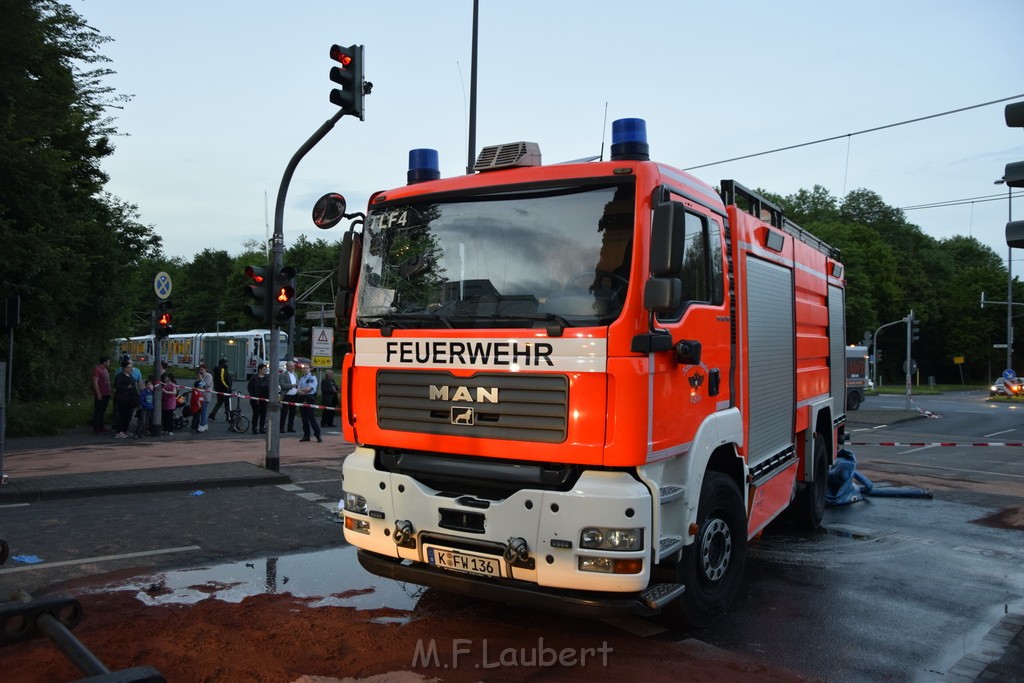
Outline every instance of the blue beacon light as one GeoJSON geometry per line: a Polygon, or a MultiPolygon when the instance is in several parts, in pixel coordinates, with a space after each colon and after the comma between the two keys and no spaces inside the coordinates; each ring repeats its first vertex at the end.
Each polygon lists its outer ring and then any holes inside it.
{"type": "Polygon", "coordinates": [[[407,183],[412,184],[441,178],[440,177],[438,150],[422,148],[420,149],[414,149],[409,151],[409,161],[407,177],[407,183]]]}
{"type": "Polygon", "coordinates": [[[650,160],[645,120],[637,118],[627,118],[613,121],[612,130],[611,160],[650,160]]]}

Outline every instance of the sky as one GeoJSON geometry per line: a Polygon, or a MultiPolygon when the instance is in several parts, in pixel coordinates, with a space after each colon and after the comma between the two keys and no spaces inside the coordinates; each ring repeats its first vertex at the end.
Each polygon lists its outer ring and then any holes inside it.
{"type": "MultiPolygon", "coordinates": [[[[652,159],[685,168],[835,136],[841,140],[693,170],[694,175],[714,185],[726,178],[783,195],[822,184],[836,198],[865,187],[896,208],[987,196],[962,206],[907,211],[906,217],[934,239],[971,235],[1006,259],[1007,189],[997,184],[1007,162],[1024,161],[1024,130],[1005,127],[1002,103],[861,135],[851,133],[1024,94],[1024,3],[1019,0],[797,0],[706,2],[683,0],[480,0],[477,146],[524,140],[539,143],[545,164],[578,159],[608,150],[613,119],[636,117],[646,119],[652,159]]],[[[107,83],[132,98],[116,115],[115,153],[103,162],[110,192],[133,205],[162,239],[165,254],[188,260],[206,248],[241,254],[247,242],[266,243],[284,170],[296,150],[337,110],[329,101],[330,45],[364,44],[366,79],[374,84],[365,102],[365,122],[348,115],[299,163],[288,190],[283,227],[286,247],[300,235],[335,242],[345,225],[321,232],[309,219],[315,198],[332,191],[345,195],[350,211],[364,211],[370,193],[405,184],[409,149],[438,149],[442,177],[463,174],[467,165],[473,0],[198,1],[67,0],[89,25],[114,40],[101,47],[116,72],[107,83]]],[[[1024,191],[1018,189],[1012,204],[1017,218],[1024,219],[1024,191]]]]}

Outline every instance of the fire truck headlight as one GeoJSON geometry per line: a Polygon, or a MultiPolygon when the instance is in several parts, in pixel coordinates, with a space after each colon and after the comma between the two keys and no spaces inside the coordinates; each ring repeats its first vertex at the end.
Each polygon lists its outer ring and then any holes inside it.
{"type": "Polygon", "coordinates": [[[369,520],[361,520],[347,516],[344,519],[344,525],[346,529],[363,534],[370,534],[370,524],[369,520]]]}
{"type": "Polygon", "coordinates": [[[640,574],[643,570],[643,559],[619,559],[607,557],[579,557],[578,567],[580,571],[615,574],[640,574]]]}
{"type": "Polygon", "coordinates": [[[588,527],[581,530],[580,543],[580,548],[619,551],[636,551],[643,549],[643,528],[631,528],[623,529],[596,527],[588,527]]]}
{"type": "Polygon", "coordinates": [[[366,500],[364,497],[353,493],[345,492],[344,495],[344,511],[365,515],[368,514],[368,510],[366,500]]]}

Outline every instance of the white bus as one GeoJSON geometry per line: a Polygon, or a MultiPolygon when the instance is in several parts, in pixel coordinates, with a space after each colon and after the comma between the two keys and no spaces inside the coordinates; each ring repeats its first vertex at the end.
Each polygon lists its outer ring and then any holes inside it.
{"type": "MultiPolygon", "coordinates": [[[[221,358],[227,359],[229,371],[234,379],[243,380],[255,373],[259,363],[266,363],[272,367],[268,360],[269,353],[270,329],[254,329],[245,331],[228,331],[188,334],[173,334],[161,340],[160,356],[170,367],[194,371],[204,361],[211,374],[221,358]]],[[[150,334],[114,340],[114,366],[126,353],[138,365],[151,365],[155,358],[154,335],[150,334]]],[[[278,368],[283,369],[288,347],[288,334],[279,330],[279,349],[278,368]]]]}

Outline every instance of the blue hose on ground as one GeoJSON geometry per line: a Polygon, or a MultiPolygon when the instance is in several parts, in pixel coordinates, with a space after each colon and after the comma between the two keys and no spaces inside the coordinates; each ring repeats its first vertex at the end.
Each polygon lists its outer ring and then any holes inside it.
{"type": "Polygon", "coordinates": [[[844,505],[863,500],[865,496],[880,497],[901,497],[930,499],[934,496],[930,490],[913,487],[876,487],[868,478],[856,471],[856,458],[850,450],[842,449],[837,454],[836,461],[829,471],[827,479],[828,489],[826,496],[826,503],[833,506],[844,505]]]}

